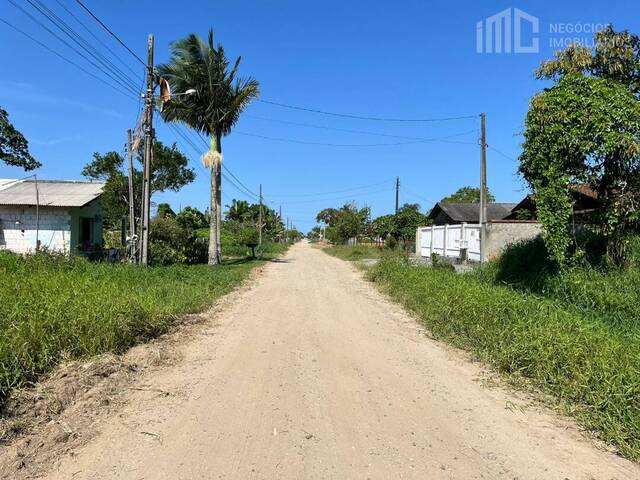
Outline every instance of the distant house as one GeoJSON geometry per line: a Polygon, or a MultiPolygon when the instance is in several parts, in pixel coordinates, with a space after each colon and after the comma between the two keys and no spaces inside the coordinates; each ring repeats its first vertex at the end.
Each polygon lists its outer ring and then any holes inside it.
{"type": "MultiPolygon", "coordinates": [[[[434,225],[451,225],[465,223],[479,223],[479,203],[452,203],[438,202],[431,211],[428,217],[431,219],[434,225]]],[[[487,221],[501,220],[510,215],[513,209],[517,205],[514,203],[489,203],[487,206],[487,221]]]]}
{"type": "MultiPolygon", "coordinates": [[[[576,222],[588,221],[590,214],[596,210],[600,203],[598,197],[598,193],[589,186],[584,184],[570,185],[570,192],[574,203],[573,208],[573,217],[576,222]]],[[[513,207],[511,214],[505,217],[505,220],[521,220],[525,219],[532,220],[537,220],[537,213],[536,198],[535,194],[530,194],[513,207]]]]}
{"type": "Polygon", "coordinates": [[[83,254],[102,248],[102,207],[100,199],[105,183],[97,182],[39,180],[0,180],[0,248],[20,253],[32,253],[38,248],[69,254],[83,254]]]}

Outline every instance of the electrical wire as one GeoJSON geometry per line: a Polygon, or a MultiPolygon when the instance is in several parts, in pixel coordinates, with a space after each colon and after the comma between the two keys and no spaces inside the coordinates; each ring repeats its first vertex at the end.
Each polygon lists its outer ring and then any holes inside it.
{"type": "Polygon", "coordinates": [[[94,74],[90,71],[79,65],[32,36],[1,17],[0,21],[15,31],[26,37],[46,50],[66,62],[105,85],[108,86],[117,92],[129,98],[135,99],[135,97],[129,93],[124,91],[94,74]]]}
{"type": "Polygon", "coordinates": [[[369,188],[391,182],[394,180],[392,179],[388,179],[383,181],[382,181],[371,184],[340,190],[329,191],[299,194],[276,195],[275,198],[296,197],[307,197],[312,196],[333,195],[341,193],[347,193],[351,192],[355,190],[360,190],[369,188]]]}
{"type": "Polygon", "coordinates": [[[81,52],[61,37],[23,8],[12,0],[8,0],[12,5],[33,21],[39,25],[62,43],[103,73],[120,85],[132,92],[135,96],[135,89],[131,89],[131,86],[122,83],[122,81],[110,73],[106,71],[81,52]]]}
{"type": "MultiPolygon", "coordinates": [[[[277,123],[326,130],[368,135],[379,137],[397,138],[400,139],[413,140],[419,142],[428,142],[441,140],[461,136],[467,135],[471,133],[476,133],[475,129],[470,130],[450,135],[439,137],[429,138],[410,136],[388,134],[377,132],[368,131],[337,128],[305,123],[288,121],[259,116],[248,114],[244,114],[244,118],[250,118],[277,123]]],[[[473,142],[469,142],[469,144],[474,144],[473,142]]]]}
{"type": "Polygon", "coordinates": [[[71,17],[75,19],[78,24],[98,42],[117,60],[135,76],[139,74],[118,56],[114,51],[93,32],[90,28],[59,0],[55,0],[58,5],[68,13],[71,17]]]}
{"type": "Polygon", "coordinates": [[[268,104],[285,108],[319,114],[354,119],[375,121],[394,122],[437,122],[450,121],[474,118],[478,115],[469,115],[434,118],[399,118],[373,117],[350,114],[332,112],[286,104],[262,99],[256,100],[261,103],[268,104]]]}
{"type": "MultiPolygon", "coordinates": [[[[382,143],[360,144],[352,144],[332,143],[305,141],[288,138],[266,136],[237,130],[234,130],[234,133],[239,135],[263,139],[282,142],[306,145],[338,147],[377,147],[396,146],[423,143],[423,141],[408,141],[404,142],[382,143]]],[[[430,141],[440,141],[446,143],[475,144],[471,142],[463,142],[449,141],[444,138],[441,139],[435,138],[430,141]]]]}
{"type": "Polygon", "coordinates": [[[52,10],[39,0],[26,0],[29,4],[52,23],[76,44],[106,68],[118,76],[124,81],[131,84],[136,84],[134,80],[126,74],[116,65],[99,51],[88,41],[52,10]]]}
{"type": "Polygon", "coordinates": [[[114,38],[132,55],[144,66],[147,66],[145,62],[134,52],[110,29],[82,2],[79,0],[75,0],[84,10],[114,38]]]}

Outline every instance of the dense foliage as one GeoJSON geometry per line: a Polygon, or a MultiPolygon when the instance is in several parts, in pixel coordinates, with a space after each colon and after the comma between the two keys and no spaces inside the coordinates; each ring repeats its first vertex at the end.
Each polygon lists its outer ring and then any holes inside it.
{"type": "Polygon", "coordinates": [[[41,166],[40,162],[33,158],[28,149],[28,142],[24,136],[17,130],[9,120],[8,112],[0,107],[0,160],[9,165],[21,167],[25,170],[32,170],[41,166]]]}
{"type": "Polygon", "coordinates": [[[588,222],[588,227],[605,239],[610,258],[619,265],[625,261],[628,234],[638,230],[640,215],[640,67],[640,37],[626,32],[615,32],[611,26],[597,34],[594,49],[574,45],[558,53],[554,60],[543,63],[538,72],[538,77],[555,80],[555,84],[533,98],[526,119],[520,171],[535,193],[539,219],[543,226],[543,238],[551,259],[559,265],[568,264],[572,234],[568,227],[573,222],[570,189],[572,184],[586,184],[598,193],[600,206],[588,222]]]}
{"type": "MultiPolygon", "coordinates": [[[[82,175],[93,180],[98,180],[106,182],[101,199],[104,213],[103,217],[105,224],[108,228],[118,228],[122,218],[129,215],[128,194],[128,164],[118,152],[112,151],[105,154],[94,153],[93,160],[83,168],[82,175]]],[[[195,173],[193,169],[188,167],[188,158],[177,149],[176,145],[166,146],[157,140],[154,144],[154,159],[151,170],[151,189],[152,193],[162,192],[168,190],[178,191],[184,186],[194,181],[195,173]]],[[[136,217],[140,217],[141,211],[142,183],[142,171],[134,168],[133,182],[134,186],[134,209],[136,217]]],[[[142,147],[136,152],[136,165],[142,165],[142,147]]]]}
{"type": "MultiPolygon", "coordinates": [[[[446,203],[480,203],[480,187],[475,187],[465,186],[460,188],[452,194],[446,197],[442,198],[441,202],[446,203]]],[[[495,198],[487,188],[486,191],[487,202],[495,202],[495,198]]]]}

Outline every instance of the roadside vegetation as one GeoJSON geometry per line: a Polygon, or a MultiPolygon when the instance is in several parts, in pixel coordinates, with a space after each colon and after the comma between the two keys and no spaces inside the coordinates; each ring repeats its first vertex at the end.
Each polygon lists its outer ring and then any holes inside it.
{"type": "MultiPolygon", "coordinates": [[[[217,299],[239,285],[248,275],[252,268],[262,263],[243,259],[230,260],[220,266],[194,265],[159,266],[146,269],[126,264],[110,264],[90,262],[84,259],[40,254],[26,257],[0,251],[0,276],[3,280],[3,287],[0,291],[0,405],[12,389],[33,381],[66,358],[86,358],[105,352],[121,352],[135,344],[167,332],[180,316],[204,310],[217,299]]],[[[270,248],[263,250],[263,259],[277,256],[286,249],[286,245],[270,244],[270,248]]]]}
{"type": "Polygon", "coordinates": [[[383,250],[383,248],[373,245],[359,245],[355,246],[337,245],[335,246],[329,246],[325,248],[326,253],[344,260],[351,261],[357,261],[367,259],[376,259],[381,257],[383,250]]]}

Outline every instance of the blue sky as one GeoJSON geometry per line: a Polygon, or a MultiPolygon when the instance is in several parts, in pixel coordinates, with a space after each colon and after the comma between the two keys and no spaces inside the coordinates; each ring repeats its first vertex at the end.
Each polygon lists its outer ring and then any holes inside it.
{"type": "MultiPolygon", "coordinates": [[[[169,43],[194,31],[204,36],[211,26],[230,57],[243,56],[241,72],[259,79],[262,99],[321,110],[374,117],[435,118],[487,114],[488,185],[499,201],[518,201],[526,190],[516,171],[524,119],[530,97],[546,84],[533,78],[533,70],[562,43],[574,38],[589,42],[592,33],[567,33],[611,22],[617,28],[640,32],[640,7],[633,2],[537,1],[504,2],[400,1],[215,1],[169,2],[158,1],[86,0],[86,4],[140,56],[144,58],[148,33],[155,33],[157,63],[167,60],[169,43]],[[540,19],[537,34],[526,21],[521,32],[523,45],[539,40],[538,53],[485,54],[476,52],[476,22],[512,6],[540,19]]],[[[262,182],[266,199],[305,232],[313,226],[316,211],[352,200],[371,206],[374,216],[392,212],[394,177],[401,178],[401,202],[419,202],[425,211],[437,200],[464,185],[478,184],[477,118],[443,122],[383,122],[335,117],[287,109],[264,103],[253,103],[223,145],[226,166],[254,192],[262,182]],[[452,136],[449,141],[410,143],[392,136],[435,138],[452,136]],[[311,143],[300,143],[262,138],[245,134],[311,143]],[[365,130],[368,134],[332,130],[365,130]]],[[[94,152],[122,151],[127,128],[135,126],[139,103],[117,93],[0,23],[0,53],[4,62],[0,82],[0,105],[8,111],[13,124],[27,136],[32,152],[44,165],[37,172],[40,178],[77,179],[94,152]]],[[[176,208],[192,205],[204,209],[209,203],[209,178],[196,153],[185,143],[177,145],[189,156],[198,176],[195,182],[179,192],[154,195],[154,202],[168,201],[176,208]]],[[[142,83],[143,71],[135,59],[97,26],[73,0],[46,0],[45,4],[85,36],[89,35],[61,8],[60,3],[73,12],[135,72],[136,83],[142,83]]],[[[89,69],[96,70],[5,0],[0,0],[0,17],[89,69]]],[[[0,165],[0,178],[16,178],[26,175],[22,170],[0,165]]],[[[158,122],[158,138],[167,143],[176,141],[173,132],[158,122]]],[[[244,197],[226,182],[223,202],[244,197]]],[[[26,0],[12,0],[40,18],[26,0]]]]}

